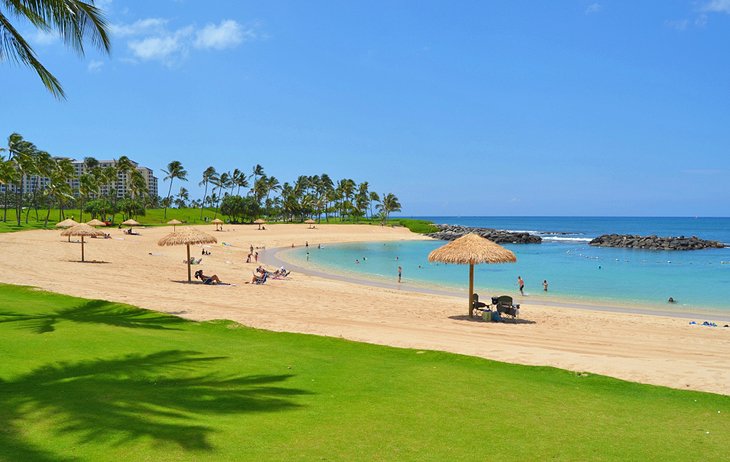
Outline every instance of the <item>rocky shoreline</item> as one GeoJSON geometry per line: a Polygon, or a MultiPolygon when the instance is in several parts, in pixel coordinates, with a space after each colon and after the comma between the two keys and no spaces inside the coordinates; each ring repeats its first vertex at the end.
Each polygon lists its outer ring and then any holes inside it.
{"type": "Polygon", "coordinates": [[[531,243],[541,243],[543,239],[539,236],[533,235],[526,232],[513,232],[488,228],[482,228],[452,225],[435,224],[439,231],[432,233],[426,235],[436,239],[451,241],[456,239],[462,236],[473,232],[494,242],[502,244],[505,243],[524,244],[531,243]]]}
{"type": "Polygon", "coordinates": [[[701,239],[695,236],[689,237],[682,236],[676,237],[659,237],[655,235],[649,236],[609,234],[597,237],[588,243],[593,246],[608,247],[631,248],[654,250],[698,250],[710,248],[723,248],[726,246],[722,242],[701,239]]]}
{"type": "MultiPolygon", "coordinates": [[[[726,247],[724,243],[716,241],[701,239],[695,236],[687,237],[683,236],[675,237],[668,237],[612,234],[604,234],[590,241],[589,245],[601,247],[632,248],[650,250],[698,250],[710,248],[722,248],[726,247]]],[[[534,244],[542,242],[542,237],[525,232],[515,232],[490,228],[471,227],[458,225],[435,224],[439,231],[425,235],[436,239],[450,241],[454,240],[462,236],[473,232],[494,242],[501,244],[534,244]]],[[[551,234],[565,234],[556,232],[551,234]]]]}

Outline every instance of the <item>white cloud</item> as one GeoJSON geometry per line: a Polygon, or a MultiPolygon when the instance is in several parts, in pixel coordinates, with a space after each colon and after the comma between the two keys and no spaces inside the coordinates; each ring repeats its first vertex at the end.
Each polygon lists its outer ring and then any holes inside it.
{"type": "Polygon", "coordinates": [[[197,32],[194,47],[201,49],[215,49],[220,50],[237,46],[247,38],[255,38],[255,34],[252,29],[244,30],[240,24],[233,20],[222,20],[219,25],[209,24],[197,32]]]}
{"type": "Polygon", "coordinates": [[[156,33],[159,34],[164,32],[168,20],[160,18],[145,18],[130,24],[110,24],[109,29],[112,34],[118,37],[130,37],[156,33]]]}
{"type": "Polygon", "coordinates": [[[113,0],[94,0],[94,5],[98,8],[103,10],[107,10],[110,9],[111,5],[113,2],[113,0]]]}
{"type": "Polygon", "coordinates": [[[99,60],[94,60],[90,61],[87,67],[88,72],[96,73],[100,72],[104,64],[104,62],[99,60]]]}
{"type": "Polygon", "coordinates": [[[685,19],[681,19],[683,20],[666,20],[664,24],[665,24],[666,27],[680,31],[685,31],[687,28],[689,24],[689,20],[685,19]]]}
{"type": "Polygon", "coordinates": [[[702,11],[713,12],[718,12],[730,14],[730,0],[711,0],[701,8],[702,11]]]}
{"type": "Polygon", "coordinates": [[[144,18],[128,24],[116,24],[111,26],[111,33],[120,38],[129,38],[127,45],[133,56],[126,58],[124,62],[135,63],[142,61],[158,61],[168,66],[172,66],[178,64],[188,56],[191,49],[204,50],[221,50],[233,48],[244,42],[262,37],[258,32],[258,24],[254,23],[245,27],[236,21],[231,19],[222,20],[219,24],[210,23],[197,30],[192,24],[173,31],[168,28],[169,20],[162,18],[144,18]]]}
{"type": "Polygon", "coordinates": [[[193,32],[193,27],[187,26],[172,33],[149,37],[139,40],[130,41],[128,45],[135,57],[144,61],[157,60],[162,62],[167,65],[174,65],[188,55],[189,45],[189,38],[193,32]]]}
{"type": "Polygon", "coordinates": [[[59,41],[59,36],[54,32],[48,32],[40,30],[36,30],[34,34],[32,34],[30,39],[32,43],[36,45],[45,46],[53,44],[59,41]]]}
{"type": "Polygon", "coordinates": [[[585,14],[594,14],[599,12],[602,10],[602,6],[599,2],[595,2],[589,5],[588,5],[586,9],[585,10],[585,14]]]}

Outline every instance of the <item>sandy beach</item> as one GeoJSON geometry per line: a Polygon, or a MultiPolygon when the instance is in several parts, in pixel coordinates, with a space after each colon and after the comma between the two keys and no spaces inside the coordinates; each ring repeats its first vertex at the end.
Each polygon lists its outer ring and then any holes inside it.
{"type": "MultiPolygon", "coordinates": [[[[0,241],[6,263],[0,282],[33,286],[69,295],[123,302],[196,320],[229,319],[257,328],[340,337],[352,340],[410,348],[442,350],[520,364],[553,366],[570,370],[595,373],[645,383],[730,395],[730,328],[690,326],[684,318],[584,310],[527,303],[522,306],[522,323],[485,323],[467,319],[464,298],[415,292],[403,289],[377,288],[356,283],[294,272],[287,280],[271,280],[264,285],[248,285],[256,263],[244,263],[251,244],[263,255],[275,248],[341,242],[423,239],[405,229],[363,225],[318,225],[316,230],[300,224],[267,226],[265,231],[253,226],[226,226],[222,232],[215,232],[213,225],[198,227],[219,239],[199,266],[194,266],[235,285],[213,286],[186,284],[185,247],[158,247],[157,240],[172,231],[172,227],[144,228],[139,236],[124,235],[120,229],[109,229],[113,239],[88,239],[85,258],[104,262],[80,264],[80,243],[66,241],[58,231],[34,231],[0,234],[0,241]]],[[[201,257],[201,247],[194,245],[192,255],[201,257]]]]}

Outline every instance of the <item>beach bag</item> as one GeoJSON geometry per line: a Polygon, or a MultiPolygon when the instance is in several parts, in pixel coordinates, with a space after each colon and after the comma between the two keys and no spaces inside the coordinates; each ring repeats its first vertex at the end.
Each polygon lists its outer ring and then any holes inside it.
{"type": "Polygon", "coordinates": [[[483,311],[482,316],[484,321],[489,322],[493,321],[492,320],[492,312],[490,311],[483,311]]]}

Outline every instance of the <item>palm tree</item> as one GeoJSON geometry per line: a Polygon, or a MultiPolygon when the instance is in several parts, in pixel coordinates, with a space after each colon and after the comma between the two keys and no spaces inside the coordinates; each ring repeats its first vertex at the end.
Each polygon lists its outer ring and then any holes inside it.
{"type": "Polygon", "coordinates": [[[83,211],[85,202],[92,196],[99,194],[99,183],[96,177],[89,173],[83,173],[79,179],[79,183],[80,215],[80,222],[83,222],[83,211]]]}
{"type": "Polygon", "coordinates": [[[3,221],[7,222],[8,193],[11,185],[16,183],[18,178],[18,173],[12,161],[0,159],[0,185],[4,185],[4,200],[3,221]]]}
{"type": "Polygon", "coordinates": [[[220,207],[220,202],[223,198],[224,193],[223,192],[224,189],[228,189],[230,187],[231,181],[230,173],[225,172],[211,180],[215,187],[219,187],[219,193],[216,204],[216,208],[214,218],[216,217],[220,207]]]}
{"type": "Polygon", "coordinates": [[[381,203],[377,207],[381,214],[382,219],[385,224],[388,220],[391,212],[397,212],[401,210],[401,205],[397,197],[393,193],[383,194],[381,203]]]}
{"type": "Polygon", "coordinates": [[[259,164],[257,164],[253,167],[252,172],[252,176],[254,177],[254,181],[252,189],[250,191],[251,194],[255,194],[256,190],[256,185],[258,177],[264,175],[264,171],[263,167],[259,164]]]}
{"type": "Polygon", "coordinates": [[[52,160],[52,162],[49,166],[51,170],[42,174],[47,174],[47,178],[50,180],[44,193],[48,199],[48,204],[47,213],[44,226],[47,227],[51,211],[52,201],[55,199],[58,205],[59,211],[59,222],[62,218],[64,201],[73,199],[71,188],[69,181],[74,177],[75,173],[73,165],[69,159],[52,160]]]}
{"type": "Polygon", "coordinates": [[[215,177],[217,173],[214,167],[210,166],[203,172],[202,180],[199,184],[199,186],[204,186],[205,188],[203,197],[203,201],[201,201],[200,214],[201,221],[203,217],[203,211],[205,200],[207,193],[208,185],[211,179],[215,177]]]}
{"type": "Polygon", "coordinates": [[[181,187],[178,194],[176,199],[175,202],[177,208],[185,208],[189,199],[189,193],[187,189],[183,187],[181,187]]]}
{"type": "Polygon", "coordinates": [[[170,184],[164,210],[164,217],[166,220],[166,212],[170,199],[172,186],[174,179],[179,179],[182,181],[187,181],[187,173],[180,161],[173,161],[168,164],[167,170],[162,170],[166,175],[163,181],[170,180],[170,184]]]}
{"type": "Polygon", "coordinates": [[[90,33],[92,43],[103,52],[110,53],[110,44],[106,21],[98,8],[87,2],[79,0],[6,0],[0,3],[0,61],[15,61],[32,68],[38,75],[46,88],[56,97],[62,99],[66,96],[59,81],[40,63],[34,50],[13,25],[8,21],[8,16],[25,19],[43,32],[57,31],[65,44],[84,56],[84,36],[90,33]]]}
{"type": "Polygon", "coordinates": [[[380,197],[377,192],[373,191],[369,193],[369,199],[370,219],[374,218],[373,217],[373,203],[379,203],[380,201],[380,197]]]}

